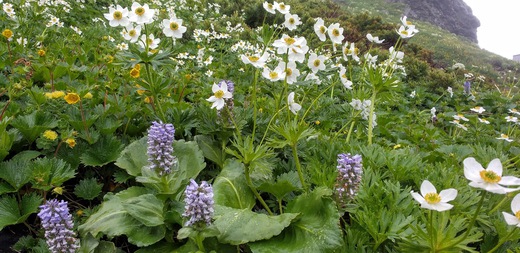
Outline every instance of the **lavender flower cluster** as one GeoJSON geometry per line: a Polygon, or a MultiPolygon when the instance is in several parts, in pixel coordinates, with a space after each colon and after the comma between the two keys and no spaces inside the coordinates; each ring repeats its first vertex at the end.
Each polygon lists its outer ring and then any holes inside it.
{"type": "Polygon", "coordinates": [[[66,202],[62,200],[60,201],[53,199],[48,201],[43,205],[40,206],[40,211],[37,216],[41,219],[42,228],[44,228],[46,241],[49,247],[50,252],[55,253],[74,253],[79,247],[79,243],[73,230],[73,226],[72,217],[66,202]]]}
{"type": "Polygon", "coordinates": [[[156,122],[154,121],[148,131],[148,148],[147,150],[149,166],[150,169],[158,171],[162,175],[171,173],[172,169],[177,163],[177,158],[173,154],[173,146],[174,136],[175,130],[173,124],[165,124],[161,122],[156,122]]]}
{"type": "Polygon", "coordinates": [[[185,191],[185,211],[182,216],[190,219],[185,223],[185,226],[191,226],[198,223],[203,222],[207,225],[211,224],[214,211],[213,189],[211,185],[203,180],[199,186],[192,178],[190,182],[185,191]]]}
{"type": "Polygon", "coordinates": [[[338,196],[341,205],[345,204],[344,202],[348,199],[353,199],[359,187],[361,181],[362,173],[362,159],[361,155],[356,155],[352,156],[350,153],[346,154],[342,153],[343,154],[338,154],[337,164],[338,173],[338,177],[337,175],[335,190],[338,196]]]}

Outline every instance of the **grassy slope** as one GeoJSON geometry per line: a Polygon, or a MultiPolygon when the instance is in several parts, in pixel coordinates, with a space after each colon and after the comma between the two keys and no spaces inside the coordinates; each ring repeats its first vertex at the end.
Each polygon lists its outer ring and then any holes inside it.
{"type": "MultiPolygon", "coordinates": [[[[471,42],[466,39],[449,32],[439,27],[426,22],[414,21],[420,31],[410,42],[415,43],[434,52],[434,58],[437,67],[448,67],[457,62],[463,63],[470,72],[482,74],[501,83],[499,76],[511,69],[511,71],[517,73],[520,68],[520,64],[488,51],[480,49],[476,44],[471,42]]],[[[354,13],[367,12],[374,15],[380,15],[386,22],[397,23],[402,14],[403,4],[395,3],[388,3],[384,0],[334,0],[347,8],[347,10],[354,13]]]]}

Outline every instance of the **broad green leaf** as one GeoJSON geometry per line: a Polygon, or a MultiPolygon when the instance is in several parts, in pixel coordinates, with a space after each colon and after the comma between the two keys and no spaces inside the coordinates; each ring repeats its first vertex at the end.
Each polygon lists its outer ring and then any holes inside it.
{"type": "Polygon", "coordinates": [[[96,248],[97,248],[99,244],[99,240],[93,237],[92,234],[88,233],[87,234],[87,235],[82,238],[81,237],[80,244],[79,253],[93,253],[96,248]]]}
{"type": "Polygon", "coordinates": [[[301,189],[298,177],[297,172],[293,171],[288,173],[280,175],[275,183],[270,182],[266,182],[259,186],[258,189],[273,194],[277,199],[281,199],[287,194],[294,191],[301,189]]]}
{"type": "Polygon", "coordinates": [[[213,186],[215,204],[240,209],[250,209],[255,205],[256,201],[254,196],[247,184],[244,173],[245,169],[242,163],[235,159],[228,159],[224,164],[222,171],[214,181],[213,186]]]}
{"type": "Polygon", "coordinates": [[[286,213],[276,216],[271,216],[264,214],[253,212],[247,209],[236,209],[228,207],[216,205],[215,208],[215,218],[214,225],[220,232],[218,238],[220,242],[236,245],[262,240],[269,239],[281,233],[286,227],[290,225],[292,220],[296,218],[299,214],[295,213],[286,213]]]}
{"type": "Polygon", "coordinates": [[[16,192],[17,190],[8,183],[4,181],[0,181],[0,195],[4,194],[5,193],[16,192]]]}
{"type": "Polygon", "coordinates": [[[29,115],[19,116],[12,120],[11,125],[20,131],[25,139],[30,143],[34,142],[35,139],[46,130],[51,129],[57,126],[57,121],[50,115],[42,110],[36,110],[29,115]]]}
{"type": "Polygon", "coordinates": [[[151,245],[163,239],[166,231],[164,225],[149,227],[145,225],[130,215],[123,206],[123,202],[129,199],[150,193],[148,189],[141,187],[132,187],[115,195],[109,194],[105,195],[105,200],[101,205],[98,211],[91,215],[78,229],[82,237],[89,233],[96,237],[101,233],[109,237],[124,235],[128,236],[128,241],[140,247],[151,245]]]}
{"type": "Polygon", "coordinates": [[[128,199],[122,202],[124,209],[134,218],[138,220],[145,225],[150,227],[164,224],[163,210],[164,206],[163,202],[158,199],[152,194],[147,194],[128,199]]]}
{"type": "Polygon", "coordinates": [[[21,216],[17,223],[21,223],[25,221],[30,215],[37,212],[38,211],[38,207],[42,204],[43,200],[40,196],[33,192],[34,193],[27,194],[23,196],[20,205],[20,210],[21,216]]]}
{"type": "Polygon", "coordinates": [[[119,252],[113,242],[105,241],[100,241],[99,244],[94,251],[94,253],[114,253],[119,252]]]}
{"type": "Polygon", "coordinates": [[[222,147],[218,145],[219,143],[209,136],[200,135],[196,135],[198,136],[195,136],[195,140],[206,158],[214,162],[221,168],[223,168],[225,159],[226,159],[226,153],[222,147]]]}
{"type": "Polygon", "coordinates": [[[170,253],[174,252],[175,248],[176,248],[173,243],[169,243],[167,242],[161,241],[150,246],[141,248],[136,251],[135,253],[154,253],[158,252],[165,253],[170,253]]]}
{"type": "Polygon", "coordinates": [[[21,217],[18,207],[18,203],[15,197],[11,196],[5,196],[0,199],[0,231],[6,226],[10,225],[17,224],[17,222],[21,217]]]}
{"type": "Polygon", "coordinates": [[[60,186],[66,181],[75,177],[75,170],[67,163],[61,159],[44,157],[31,162],[32,172],[32,177],[31,181],[33,188],[45,190],[47,191],[54,187],[60,186]]]}
{"type": "Polygon", "coordinates": [[[330,197],[331,191],[325,188],[318,188],[311,192],[300,195],[288,204],[285,213],[298,213],[301,215],[294,222],[279,235],[269,240],[262,241],[249,244],[252,251],[256,253],[273,252],[314,252],[312,253],[327,252],[336,249],[342,244],[342,234],[339,225],[339,220],[340,216],[335,203],[330,197]]]}
{"type": "Polygon", "coordinates": [[[3,119],[5,120],[0,121],[0,161],[1,161],[9,154],[9,150],[10,150],[14,142],[14,137],[12,137],[6,129],[7,125],[9,121],[9,118],[3,119]]]}
{"type": "Polygon", "coordinates": [[[79,182],[75,187],[74,190],[74,194],[82,199],[91,200],[95,198],[101,193],[102,189],[102,184],[99,184],[95,178],[87,178],[89,179],[84,179],[79,182]]]}
{"type": "Polygon", "coordinates": [[[10,161],[2,162],[0,164],[0,178],[6,181],[10,186],[14,188],[14,191],[17,191],[23,186],[31,180],[31,169],[29,160],[15,159],[11,159],[10,161]]]}
{"type": "Polygon", "coordinates": [[[199,173],[203,170],[206,165],[204,161],[204,157],[196,142],[191,141],[187,142],[180,140],[173,143],[174,150],[174,154],[178,159],[178,169],[181,173],[182,177],[179,179],[185,180],[186,182],[197,177],[199,173]]]}
{"type": "Polygon", "coordinates": [[[119,157],[116,161],[115,165],[125,170],[130,175],[134,176],[139,176],[141,173],[141,168],[146,165],[147,165],[148,161],[147,150],[147,136],[133,142],[124,149],[121,153],[119,157]]]}
{"type": "Polygon", "coordinates": [[[102,166],[114,161],[117,159],[123,147],[122,143],[116,138],[112,136],[108,137],[100,138],[95,144],[90,146],[83,154],[80,158],[82,163],[89,166],[102,166]]]}

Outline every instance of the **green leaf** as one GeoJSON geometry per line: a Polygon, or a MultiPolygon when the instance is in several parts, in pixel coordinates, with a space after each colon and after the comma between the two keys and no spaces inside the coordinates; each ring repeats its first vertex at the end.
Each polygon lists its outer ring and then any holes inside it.
{"type": "Polygon", "coordinates": [[[255,205],[256,201],[253,193],[247,185],[244,173],[245,170],[244,165],[235,159],[228,159],[224,164],[222,171],[214,181],[213,186],[215,204],[240,209],[250,209],[255,205]]]}
{"type": "Polygon", "coordinates": [[[163,202],[158,199],[152,194],[146,194],[140,196],[128,199],[122,202],[124,209],[134,218],[138,220],[142,223],[147,226],[156,226],[164,224],[163,210],[164,206],[163,202]]]}
{"type": "Polygon", "coordinates": [[[29,115],[19,116],[12,120],[11,125],[20,131],[24,138],[30,143],[34,142],[35,139],[46,130],[51,129],[57,126],[57,121],[50,115],[42,110],[36,110],[29,115]]]}
{"type": "Polygon", "coordinates": [[[84,179],[79,182],[75,187],[74,190],[74,194],[82,199],[91,200],[95,198],[101,193],[102,189],[102,184],[99,184],[95,178],[87,178],[89,179],[84,179]]]}
{"type": "Polygon", "coordinates": [[[6,226],[16,224],[18,220],[19,220],[21,216],[18,207],[18,203],[15,197],[13,196],[5,196],[0,199],[0,231],[6,226]]]}
{"type": "Polygon", "coordinates": [[[31,168],[29,165],[30,162],[27,160],[16,159],[12,159],[9,161],[0,163],[0,178],[6,181],[15,190],[13,191],[18,191],[20,188],[31,180],[31,168]]]}
{"type": "Polygon", "coordinates": [[[97,248],[99,244],[99,240],[98,240],[91,235],[93,234],[87,233],[87,235],[80,240],[80,246],[79,253],[93,253],[96,248],[97,248]]]}
{"type": "Polygon", "coordinates": [[[25,221],[30,215],[37,212],[38,211],[38,207],[42,204],[43,200],[40,196],[33,192],[34,193],[27,194],[23,196],[20,205],[20,210],[21,216],[17,222],[17,223],[21,223],[25,221]]]}
{"type": "Polygon", "coordinates": [[[297,191],[297,190],[301,189],[301,183],[296,183],[299,182],[297,172],[293,171],[288,173],[280,175],[275,183],[269,182],[265,182],[257,188],[260,190],[273,194],[277,199],[281,199],[287,194],[293,191],[297,191]],[[296,182],[293,180],[296,179],[296,182]]]}
{"type": "Polygon", "coordinates": [[[132,187],[115,195],[109,193],[105,196],[105,200],[101,205],[99,209],[86,220],[84,224],[80,225],[78,229],[82,237],[89,233],[96,237],[101,233],[109,237],[122,235],[126,235],[129,242],[141,247],[151,245],[163,239],[166,232],[166,229],[164,225],[149,227],[145,225],[130,215],[127,210],[123,206],[123,202],[135,197],[150,193],[148,189],[141,187],[132,187]]]}
{"type": "Polygon", "coordinates": [[[82,154],[80,158],[82,163],[89,166],[102,166],[114,161],[117,159],[123,147],[123,146],[119,140],[113,136],[109,136],[111,137],[100,138],[100,140],[93,145],[82,154]]]}
{"type": "Polygon", "coordinates": [[[246,209],[236,209],[228,207],[216,205],[215,208],[215,218],[214,225],[220,232],[218,238],[220,242],[227,243],[234,245],[238,245],[251,242],[268,239],[280,234],[298,215],[297,213],[286,213],[276,216],[271,216],[264,214],[256,213],[246,209]]]}
{"type": "Polygon", "coordinates": [[[9,150],[10,150],[14,142],[14,137],[10,135],[10,134],[6,129],[7,125],[9,121],[9,118],[6,118],[1,121],[0,122],[0,161],[1,161],[9,154],[9,150]]]}
{"type": "Polygon", "coordinates": [[[289,203],[286,209],[286,213],[300,213],[299,218],[295,221],[279,235],[269,240],[258,242],[248,244],[254,253],[270,252],[327,252],[338,248],[342,243],[342,234],[339,225],[339,220],[340,216],[335,203],[330,197],[331,191],[325,188],[318,188],[310,193],[306,193],[299,196],[289,203]]]}
{"type": "Polygon", "coordinates": [[[115,165],[125,170],[130,175],[134,176],[139,176],[141,173],[141,168],[147,165],[148,161],[147,150],[147,136],[133,142],[124,149],[121,153],[119,157],[116,161],[115,165]]]}
{"type": "Polygon", "coordinates": [[[219,143],[209,136],[199,135],[198,135],[194,138],[201,150],[206,158],[214,162],[222,169],[224,165],[224,161],[226,160],[226,153],[223,148],[218,145],[219,143]]]}
{"type": "Polygon", "coordinates": [[[66,181],[75,177],[75,170],[67,163],[61,159],[44,157],[31,162],[32,172],[32,177],[31,181],[33,188],[37,189],[41,189],[47,191],[54,187],[60,186],[66,181]]]}
{"type": "Polygon", "coordinates": [[[4,181],[0,181],[0,195],[3,195],[5,193],[15,192],[18,191],[8,183],[4,181]]]}
{"type": "Polygon", "coordinates": [[[105,241],[100,241],[99,244],[94,251],[94,253],[114,253],[119,252],[113,242],[105,241]]]}

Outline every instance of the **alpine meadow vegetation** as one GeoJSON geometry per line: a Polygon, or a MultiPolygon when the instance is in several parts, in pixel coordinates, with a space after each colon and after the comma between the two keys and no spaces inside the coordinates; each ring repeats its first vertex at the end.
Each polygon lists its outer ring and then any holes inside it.
{"type": "Polygon", "coordinates": [[[155,0],[148,2],[93,0],[1,0],[0,30],[0,252],[142,252],[432,252],[520,252],[520,111],[517,74],[481,68],[462,58],[446,64],[447,55],[442,56],[413,41],[426,31],[405,15],[389,22],[368,13],[351,13],[343,6],[327,0],[255,1],[155,0]]]}

